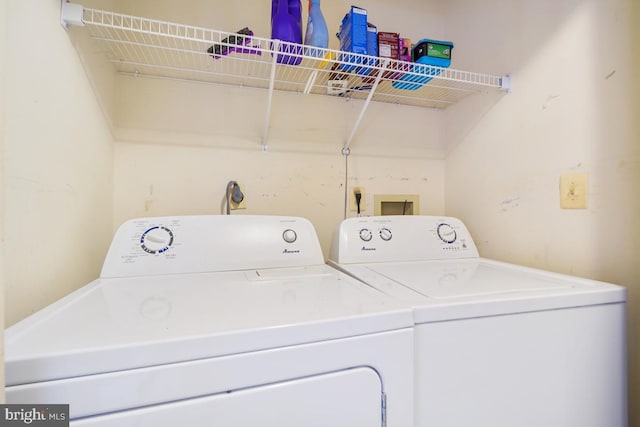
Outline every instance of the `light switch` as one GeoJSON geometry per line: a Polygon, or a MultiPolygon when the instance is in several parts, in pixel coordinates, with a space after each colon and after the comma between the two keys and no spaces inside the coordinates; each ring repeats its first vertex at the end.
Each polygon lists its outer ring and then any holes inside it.
{"type": "Polygon", "coordinates": [[[587,209],[588,177],[586,173],[571,173],[569,174],[565,174],[560,177],[560,207],[563,209],[587,209]]]}

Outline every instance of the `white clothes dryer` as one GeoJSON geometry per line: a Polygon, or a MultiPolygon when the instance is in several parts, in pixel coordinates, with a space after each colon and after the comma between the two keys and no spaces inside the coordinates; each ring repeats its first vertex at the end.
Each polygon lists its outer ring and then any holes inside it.
{"type": "Polygon", "coordinates": [[[315,231],[309,220],[292,216],[197,216],[146,218],[128,221],[117,230],[105,261],[100,278],[5,330],[7,403],[34,404],[70,404],[71,426],[310,426],[372,426],[405,427],[413,424],[413,323],[411,310],[354,279],[326,265],[315,231]]]}
{"type": "Polygon", "coordinates": [[[421,216],[384,216],[346,219],[334,235],[329,263],[414,309],[415,323],[416,401],[416,425],[422,427],[627,427],[627,407],[625,307],[626,290],[615,285],[563,275],[481,258],[472,238],[464,224],[456,218],[421,216]]]}

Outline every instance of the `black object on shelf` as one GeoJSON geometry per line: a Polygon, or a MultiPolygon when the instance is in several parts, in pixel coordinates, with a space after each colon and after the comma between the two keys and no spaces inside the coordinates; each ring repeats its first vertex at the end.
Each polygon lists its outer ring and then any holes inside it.
{"type": "Polygon", "coordinates": [[[207,52],[212,55],[213,58],[218,59],[222,56],[227,55],[233,52],[255,54],[259,55],[261,54],[260,50],[244,47],[251,43],[251,38],[255,33],[247,27],[246,27],[236,32],[237,36],[234,34],[223,39],[221,43],[217,43],[208,48],[207,52]],[[228,45],[237,45],[238,47],[228,45]]]}

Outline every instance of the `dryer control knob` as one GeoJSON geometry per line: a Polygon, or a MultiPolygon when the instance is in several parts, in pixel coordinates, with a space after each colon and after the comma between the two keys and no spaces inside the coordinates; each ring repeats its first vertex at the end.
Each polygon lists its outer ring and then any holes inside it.
{"type": "Polygon", "coordinates": [[[371,231],[368,229],[364,228],[360,230],[359,235],[362,240],[366,242],[371,241],[372,237],[373,236],[371,231]]]}
{"type": "Polygon", "coordinates": [[[381,229],[379,233],[382,240],[387,241],[391,240],[392,236],[392,234],[391,230],[385,227],[381,229]]]}
{"type": "Polygon", "coordinates": [[[290,243],[294,243],[297,239],[297,235],[295,231],[291,229],[288,229],[283,232],[283,238],[285,242],[290,243]]]}

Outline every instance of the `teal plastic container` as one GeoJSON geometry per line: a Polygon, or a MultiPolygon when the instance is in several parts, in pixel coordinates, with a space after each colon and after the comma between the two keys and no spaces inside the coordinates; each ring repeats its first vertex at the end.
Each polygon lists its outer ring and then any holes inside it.
{"type": "Polygon", "coordinates": [[[411,67],[411,74],[404,74],[399,80],[392,83],[392,86],[397,89],[408,90],[416,90],[433,79],[433,77],[438,75],[443,71],[439,68],[434,68],[429,66],[445,68],[449,68],[451,61],[451,53],[454,46],[453,42],[428,39],[422,39],[413,47],[412,52],[413,65],[411,67]]]}

